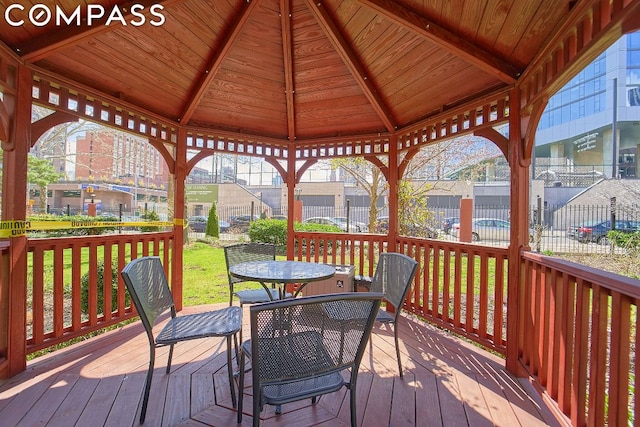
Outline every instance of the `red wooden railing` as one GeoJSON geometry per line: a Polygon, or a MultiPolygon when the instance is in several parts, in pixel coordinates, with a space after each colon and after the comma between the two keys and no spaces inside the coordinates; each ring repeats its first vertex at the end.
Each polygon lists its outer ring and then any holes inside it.
{"type": "MultiPolygon", "coordinates": [[[[400,237],[394,250],[406,254],[417,260],[420,266],[412,289],[404,305],[404,309],[440,326],[460,334],[490,349],[504,354],[506,350],[506,303],[507,249],[427,239],[400,237]]],[[[309,233],[296,232],[294,240],[296,246],[295,259],[325,263],[355,265],[357,275],[373,276],[379,253],[393,250],[388,247],[387,236],[369,234],[309,233]]]]}
{"type": "Polygon", "coordinates": [[[332,264],[347,264],[356,266],[356,275],[364,275],[369,276],[373,275],[379,252],[386,252],[388,244],[387,237],[383,235],[365,234],[325,233],[312,233],[294,232],[294,257],[299,260],[332,264]]]}
{"type": "MultiPolygon", "coordinates": [[[[509,325],[518,324],[518,357],[559,419],[569,419],[573,425],[619,425],[634,424],[639,403],[634,394],[638,374],[636,342],[638,325],[637,306],[640,296],[640,281],[534,253],[524,251],[520,259],[523,278],[518,287],[518,310],[509,317],[509,325]]],[[[404,237],[396,238],[394,247],[389,246],[387,236],[368,234],[314,233],[294,232],[295,259],[324,263],[356,265],[356,274],[373,276],[380,251],[395,251],[407,254],[419,262],[420,267],[412,289],[404,304],[406,310],[497,352],[506,353],[508,259],[506,249],[454,242],[404,237]]],[[[113,271],[120,271],[130,259],[150,254],[163,256],[165,266],[170,266],[172,233],[140,234],[29,240],[30,264],[28,305],[32,312],[28,342],[29,353],[116,323],[135,316],[125,299],[124,287],[119,275],[114,310],[110,289],[102,292],[102,303],[98,304],[98,265],[105,259],[103,275],[108,278],[113,271]],[[86,274],[87,278],[87,310],[82,310],[82,279],[86,274]]]]}
{"type": "Polygon", "coordinates": [[[421,317],[436,325],[459,334],[482,345],[487,348],[502,354],[506,354],[507,256],[507,249],[443,241],[402,237],[398,239],[397,251],[409,255],[418,261],[420,266],[413,288],[404,304],[404,309],[421,317]]]}
{"type": "Polygon", "coordinates": [[[639,382],[638,350],[636,343],[639,322],[637,310],[640,297],[640,281],[577,264],[525,251],[522,256],[525,281],[518,312],[521,326],[520,337],[521,360],[553,408],[569,417],[573,425],[615,426],[636,425],[640,422],[636,417],[640,403],[634,396],[639,382]]]}
{"type": "Polygon", "coordinates": [[[166,269],[170,264],[173,234],[169,232],[155,233],[125,234],[82,237],[29,239],[28,243],[29,255],[28,287],[27,344],[27,353],[31,353],[115,324],[136,315],[126,296],[124,283],[119,273],[129,261],[140,256],[155,255],[162,257],[166,269]],[[112,295],[111,278],[115,271],[116,281],[115,300],[112,295]],[[103,279],[105,284],[99,294],[99,284],[103,279]]]}

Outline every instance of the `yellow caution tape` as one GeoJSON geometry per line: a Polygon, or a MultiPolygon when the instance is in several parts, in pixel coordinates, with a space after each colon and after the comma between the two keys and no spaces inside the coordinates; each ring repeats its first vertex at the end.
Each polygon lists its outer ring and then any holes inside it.
{"type": "Polygon", "coordinates": [[[14,237],[23,236],[30,231],[53,230],[58,230],[84,228],[133,227],[172,227],[175,225],[182,225],[183,219],[177,219],[172,222],[166,221],[142,221],[138,222],[134,221],[123,222],[115,221],[101,221],[83,220],[61,221],[22,221],[16,220],[0,221],[0,238],[5,237],[14,237]]]}

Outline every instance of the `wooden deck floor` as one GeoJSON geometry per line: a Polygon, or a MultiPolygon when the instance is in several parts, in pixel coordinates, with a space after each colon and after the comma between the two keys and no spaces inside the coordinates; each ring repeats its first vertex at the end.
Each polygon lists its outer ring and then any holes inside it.
{"type": "MultiPolygon", "coordinates": [[[[505,371],[503,360],[474,346],[454,338],[422,322],[405,317],[400,325],[404,379],[398,377],[391,330],[376,325],[372,342],[361,366],[357,393],[358,403],[358,421],[360,426],[525,426],[558,425],[528,381],[516,379],[505,371]]],[[[137,426],[139,406],[148,362],[148,343],[140,321],[30,362],[27,371],[0,383],[0,426],[137,426]]],[[[149,406],[145,426],[236,426],[236,411],[232,408],[226,372],[225,340],[207,339],[176,345],[171,375],[165,375],[167,349],[161,349],[158,353],[149,406]]],[[[316,405],[306,401],[284,405],[282,415],[276,416],[272,407],[267,406],[262,414],[264,426],[348,426],[350,413],[347,392],[343,391],[322,397],[316,405]]],[[[243,425],[251,425],[251,387],[245,389],[245,413],[243,425]]],[[[184,313],[204,308],[186,308],[184,313]]],[[[245,322],[249,313],[245,309],[245,322]]]]}

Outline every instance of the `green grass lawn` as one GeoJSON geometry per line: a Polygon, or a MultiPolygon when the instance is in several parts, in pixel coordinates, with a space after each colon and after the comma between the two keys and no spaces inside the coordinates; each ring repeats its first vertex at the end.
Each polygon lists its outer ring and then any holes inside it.
{"type": "Polygon", "coordinates": [[[197,242],[184,247],[183,276],[183,306],[190,306],[227,302],[229,299],[229,290],[224,251],[222,247],[216,247],[203,243],[197,242]]]}
{"type": "MultiPolygon", "coordinates": [[[[183,272],[183,306],[191,306],[229,302],[229,288],[223,247],[213,246],[203,242],[196,242],[184,247],[183,272]]],[[[251,289],[259,288],[261,284],[248,282],[234,285],[234,290],[251,289]]],[[[278,256],[277,259],[285,259],[285,256],[278,256]]]]}

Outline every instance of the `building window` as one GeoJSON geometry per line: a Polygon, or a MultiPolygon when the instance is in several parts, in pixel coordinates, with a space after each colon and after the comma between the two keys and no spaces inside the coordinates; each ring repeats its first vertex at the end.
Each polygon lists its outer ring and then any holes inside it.
{"type": "Polygon", "coordinates": [[[606,87],[606,54],[603,53],[576,76],[555,95],[551,97],[539,123],[539,130],[561,125],[565,123],[604,111],[606,107],[604,102],[606,87]]]}
{"type": "Polygon", "coordinates": [[[627,64],[626,87],[628,96],[627,101],[627,106],[640,106],[640,31],[627,35],[627,64]]]}

